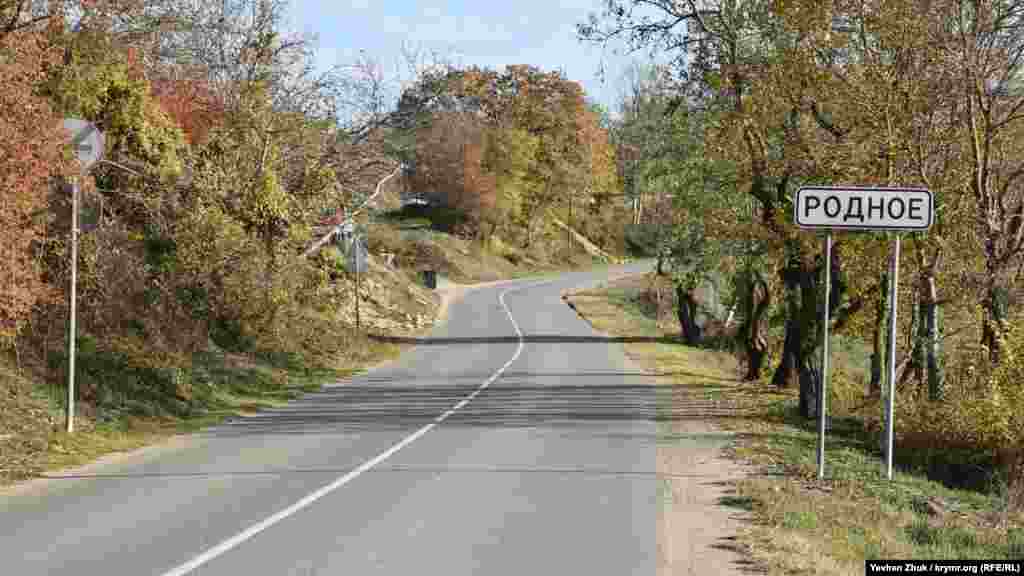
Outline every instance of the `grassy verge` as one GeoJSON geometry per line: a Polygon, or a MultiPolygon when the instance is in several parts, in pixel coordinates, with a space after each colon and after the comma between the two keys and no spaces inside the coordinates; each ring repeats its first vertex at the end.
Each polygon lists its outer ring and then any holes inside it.
{"type": "MultiPolygon", "coordinates": [[[[21,481],[51,470],[81,465],[111,453],[128,451],[218,423],[228,417],[277,406],[324,384],[399,355],[401,347],[360,339],[344,344],[339,358],[331,359],[331,369],[310,367],[306,361],[293,355],[228,354],[218,351],[183,357],[159,353],[141,342],[120,347],[82,335],[76,362],[78,399],[75,433],[64,433],[65,384],[51,381],[66,368],[59,353],[44,361],[50,365],[14,370],[12,360],[0,359],[0,485],[21,481]]],[[[406,315],[405,329],[411,316],[429,316],[429,306],[423,304],[409,283],[418,281],[414,271],[425,266],[454,273],[454,280],[465,283],[514,278],[551,276],[566,270],[593,266],[594,259],[582,252],[569,259],[551,258],[540,245],[530,253],[496,240],[489,248],[433,230],[425,218],[397,218],[374,225],[370,235],[372,251],[394,253],[407,278],[390,270],[364,280],[374,298],[387,308],[377,320],[386,326],[399,325],[387,313],[406,315]]],[[[362,316],[369,325],[373,310],[365,309],[362,316]]],[[[322,339],[337,338],[331,330],[322,339]]]]}
{"type": "MultiPolygon", "coordinates": [[[[0,485],[16,483],[46,472],[85,464],[108,454],[132,450],[162,441],[174,435],[196,431],[223,421],[227,418],[281,405],[305,393],[319,389],[323,384],[343,378],[374,364],[395,358],[401,352],[398,346],[368,341],[358,356],[341,360],[332,368],[312,367],[296,362],[294,358],[215,352],[194,354],[186,369],[190,392],[189,400],[174,399],[187,409],[173,411],[155,402],[132,401],[109,404],[99,409],[94,402],[76,402],[76,430],[71,435],[65,432],[64,387],[34,381],[29,369],[20,374],[8,362],[0,362],[0,394],[5,400],[0,406],[0,485]]],[[[123,371],[107,373],[110,378],[123,377],[123,371]]]]}
{"type": "MultiPolygon", "coordinates": [[[[802,422],[796,413],[796,392],[771,389],[764,383],[736,383],[734,365],[719,352],[690,348],[669,342],[626,344],[626,352],[643,366],[654,369],[659,377],[676,385],[672,408],[678,415],[696,400],[712,399],[726,411],[704,412],[716,425],[736,433],[728,452],[736,459],[752,465],[755,472],[734,482],[735,493],[722,502],[749,511],[753,521],[742,530],[739,538],[754,560],[770,574],[863,575],[865,559],[896,558],[933,559],[1024,559],[1024,531],[1021,514],[1009,504],[1010,500],[996,484],[982,491],[952,488],[907,463],[899,467],[892,482],[884,478],[877,436],[867,431],[859,418],[834,418],[826,443],[826,480],[817,481],[816,430],[813,422],[802,422]]],[[[670,335],[640,295],[645,282],[633,277],[604,288],[575,294],[568,298],[579,313],[599,330],[612,335],[670,335]]],[[[690,411],[693,418],[701,418],[701,411],[690,411]]]]}

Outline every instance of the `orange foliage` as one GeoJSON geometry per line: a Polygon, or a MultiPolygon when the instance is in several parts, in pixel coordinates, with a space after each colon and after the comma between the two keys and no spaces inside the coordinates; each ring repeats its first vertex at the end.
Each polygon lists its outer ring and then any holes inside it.
{"type": "Polygon", "coordinates": [[[33,244],[42,238],[44,223],[35,215],[45,212],[49,178],[62,172],[66,167],[62,155],[67,136],[61,128],[60,120],[46,101],[32,92],[43,77],[43,65],[59,57],[50,44],[45,33],[29,30],[21,30],[0,37],[0,54],[7,56],[0,61],[0,110],[13,112],[0,114],[0,341],[12,339],[28,317],[32,307],[48,294],[39,269],[33,257],[33,244]]]}
{"type": "Polygon", "coordinates": [[[416,171],[409,184],[422,191],[437,204],[457,211],[465,219],[460,223],[458,231],[468,234],[477,234],[485,211],[493,208],[496,203],[496,183],[494,175],[485,171],[483,165],[485,140],[483,124],[471,115],[454,113],[442,113],[437,116],[430,126],[421,131],[417,138],[416,155],[416,171]]]}
{"type": "Polygon", "coordinates": [[[189,143],[193,145],[203,142],[211,129],[222,121],[224,108],[221,101],[205,81],[194,79],[154,79],[151,83],[153,95],[163,109],[182,129],[189,143]]]}

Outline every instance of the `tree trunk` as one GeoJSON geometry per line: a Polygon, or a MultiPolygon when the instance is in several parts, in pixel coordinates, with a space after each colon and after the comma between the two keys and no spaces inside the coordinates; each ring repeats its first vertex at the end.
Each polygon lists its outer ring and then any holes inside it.
{"type": "Polygon", "coordinates": [[[987,294],[985,303],[986,315],[983,325],[982,344],[988,348],[990,361],[993,365],[998,365],[1002,358],[1001,341],[1006,322],[1008,299],[1007,291],[1003,286],[999,285],[991,271],[988,280],[987,294]]]}
{"type": "MultiPolygon", "coordinates": [[[[821,387],[821,349],[824,324],[820,321],[824,305],[824,292],[819,285],[825,263],[820,259],[810,263],[798,253],[793,253],[787,266],[781,273],[787,287],[789,303],[787,323],[787,342],[782,361],[773,379],[773,383],[789,386],[795,370],[799,384],[799,411],[803,418],[815,418],[817,413],[818,397],[821,387]]],[[[830,306],[833,310],[839,306],[842,290],[837,290],[831,295],[830,306]]],[[[838,258],[834,258],[830,264],[833,275],[838,278],[838,258]]]]}
{"type": "Polygon", "coordinates": [[[795,348],[798,338],[798,327],[796,322],[791,318],[787,318],[785,325],[785,336],[780,363],[773,375],[772,384],[776,387],[785,389],[791,387],[797,381],[798,375],[796,368],[796,362],[797,356],[795,348]]]}
{"type": "Polygon", "coordinates": [[[692,291],[686,289],[680,284],[676,284],[677,310],[677,314],[682,330],[682,336],[688,345],[693,346],[698,346],[701,341],[701,331],[699,326],[696,322],[696,318],[697,306],[692,291]]]}
{"type": "Polygon", "coordinates": [[[884,362],[884,333],[887,317],[887,307],[886,303],[887,297],[888,273],[883,271],[879,285],[875,309],[876,320],[872,332],[872,348],[870,381],[868,387],[868,396],[881,395],[882,377],[884,362]]]}
{"type": "Polygon", "coordinates": [[[800,266],[800,309],[799,320],[800,326],[796,360],[799,373],[800,395],[800,415],[808,420],[817,417],[818,396],[821,389],[820,348],[823,325],[820,321],[820,314],[823,303],[823,293],[819,304],[818,270],[800,266]]]}
{"type": "Polygon", "coordinates": [[[765,337],[764,316],[770,304],[770,295],[766,281],[760,271],[748,270],[742,288],[747,292],[744,296],[744,323],[741,328],[740,333],[745,347],[748,363],[745,381],[755,381],[760,379],[767,350],[767,341],[765,337]]]}
{"type": "Polygon", "coordinates": [[[927,379],[929,398],[934,401],[942,398],[944,394],[945,376],[942,364],[941,349],[941,343],[939,337],[939,306],[934,272],[932,271],[925,278],[922,307],[924,311],[922,315],[922,323],[924,327],[924,345],[926,352],[927,379]]]}
{"type": "Polygon", "coordinates": [[[925,386],[925,356],[924,343],[927,337],[926,332],[926,318],[927,308],[924,295],[925,286],[924,273],[922,272],[917,291],[913,299],[910,318],[911,322],[910,332],[913,336],[911,351],[911,364],[908,368],[912,373],[920,389],[925,386]]]}
{"type": "Polygon", "coordinates": [[[798,382],[799,375],[798,371],[799,361],[798,347],[800,339],[800,306],[798,294],[799,274],[796,267],[790,264],[780,270],[779,273],[785,287],[787,308],[786,312],[785,335],[781,360],[773,376],[772,383],[779,388],[790,388],[798,382]]]}

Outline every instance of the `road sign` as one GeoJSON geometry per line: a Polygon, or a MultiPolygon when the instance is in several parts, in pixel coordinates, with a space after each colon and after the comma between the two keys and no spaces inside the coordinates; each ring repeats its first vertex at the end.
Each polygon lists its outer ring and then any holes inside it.
{"type": "Polygon", "coordinates": [[[95,125],[84,120],[68,118],[63,121],[64,128],[72,134],[72,145],[83,170],[86,170],[101,159],[104,151],[104,144],[105,140],[102,134],[95,125]]]}
{"type": "Polygon", "coordinates": [[[932,193],[926,189],[913,188],[809,186],[798,189],[794,206],[796,224],[802,228],[821,229],[886,230],[901,231],[926,230],[932,226],[934,210],[932,193]]]}
{"type": "MultiPolygon", "coordinates": [[[[825,242],[825,305],[822,312],[823,329],[821,386],[818,393],[819,399],[818,478],[824,478],[827,384],[828,380],[828,349],[829,307],[832,231],[848,229],[857,230],[910,231],[928,230],[932,225],[934,218],[933,194],[928,189],[889,187],[852,187],[808,186],[798,189],[794,203],[795,219],[798,226],[808,229],[822,229],[827,232],[825,242]]],[[[890,318],[888,350],[888,392],[886,400],[886,472],[888,479],[892,480],[893,466],[893,423],[895,388],[895,350],[900,236],[897,232],[894,239],[890,267],[890,318]]]]}

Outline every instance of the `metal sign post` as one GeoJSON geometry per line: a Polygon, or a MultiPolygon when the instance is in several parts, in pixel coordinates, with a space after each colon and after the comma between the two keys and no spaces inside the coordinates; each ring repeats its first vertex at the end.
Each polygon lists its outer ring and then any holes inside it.
{"type": "Polygon", "coordinates": [[[901,231],[922,231],[930,228],[934,219],[934,199],[930,190],[914,188],[851,187],[809,186],[797,190],[794,205],[796,225],[806,229],[823,229],[828,231],[825,242],[825,309],[823,313],[823,334],[821,387],[818,400],[818,479],[824,478],[824,452],[826,425],[828,367],[829,313],[830,302],[831,234],[832,230],[888,230],[896,232],[890,264],[890,305],[888,354],[888,396],[886,402],[886,419],[885,446],[887,479],[892,479],[893,467],[896,329],[898,298],[898,279],[901,231]]]}
{"type": "MultiPolygon", "coordinates": [[[[72,207],[70,268],[71,272],[69,296],[68,373],[66,417],[66,431],[70,433],[74,432],[75,365],[77,328],[76,323],[77,301],[77,255],[79,228],[79,187],[77,178],[72,178],[72,207]]],[[[71,142],[82,171],[85,172],[102,157],[104,149],[104,137],[95,125],[84,120],[69,118],[64,120],[63,127],[73,135],[71,142]]]]}
{"type": "Polygon", "coordinates": [[[832,234],[830,230],[826,235],[824,245],[825,288],[824,307],[822,315],[823,319],[823,335],[821,369],[821,382],[818,397],[818,440],[817,449],[818,479],[824,479],[826,418],[829,365],[829,331],[830,309],[831,273],[832,234]]]}
{"type": "Polygon", "coordinates": [[[77,264],[79,192],[77,178],[72,178],[72,211],[71,234],[71,270],[69,302],[68,371],[66,418],[66,431],[70,433],[74,432],[74,419],[76,338],[77,334],[76,323],[77,285],[77,264]]]}
{"type": "Polygon", "coordinates": [[[888,380],[886,404],[886,437],[885,441],[886,465],[886,476],[890,481],[893,476],[894,418],[894,409],[896,370],[896,341],[898,298],[898,280],[901,236],[896,233],[894,241],[890,264],[890,305],[888,349],[888,380]]]}
{"type": "Polygon", "coordinates": [[[367,272],[367,251],[358,232],[352,236],[348,259],[348,268],[355,273],[355,311],[356,329],[358,330],[360,326],[359,293],[360,274],[367,272]]]}

